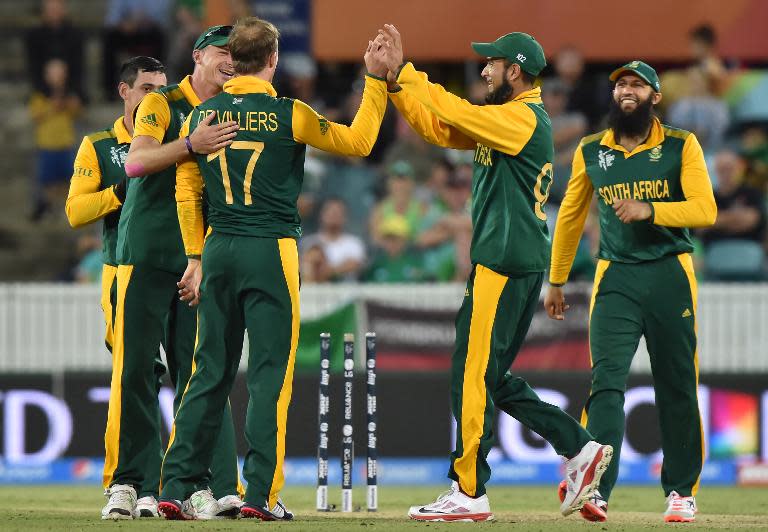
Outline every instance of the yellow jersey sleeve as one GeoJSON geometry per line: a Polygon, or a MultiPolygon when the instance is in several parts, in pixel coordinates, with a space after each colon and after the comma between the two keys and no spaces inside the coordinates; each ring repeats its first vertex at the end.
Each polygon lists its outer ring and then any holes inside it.
{"type": "Polygon", "coordinates": [[[450,93],[441,86],[430,82],[426,74],[416,71],[412,63],[407,63],[400,72],[397,81],[403,90],[420,102],[442,122],[455,128],[476,142],[511,155],[517,155],[531,138],[538,123],[535,114],[526,103],[513,101],[501,105],[476,105],[450,93]]]}
{"type": "Polygon", "coordinates": [[[572,167],[572,172],[565,195],[558,213],[552,246],[551,262],[549,279],[551,284],[561,285],[566,283],[575,257],[589,211],[593,193],[593,186],[587,174],[581,146],[575,151],[572,167]]]}
{"type": "MultiPolygon", "coordinates": [[[[177,212],[186,255],[201,255],[204,239],[204,225],[202,207],[202,201],[203,181],[199,166],[196,160],[191,157],[187,157],[176,166],[176,189],[175,196],[177,204],[177,212]]],[[[180,131],[180,138],[189,134],[190,123],[193,113],[189,114],[180,131]]]]}
{"type": "Polygon", "coordinates": [[[652,202],[652,223],[662,226],[673,227],[703,227],[713,225],[717,215],[717,208],[710,179],[706,166],[703,151],[695,135],[691,133],[686,139],[682,153],[681,184],[686,201],[674,202],[652,202]]]}
{"type": "Polygon", "coordinates": [[[438,146],[456,149],[474,149],[478,143],[456,128],[441,121],[435,115],[413,96],[402,90],[388,94],[390,99],[403,117],[415,132],[419,134],[425,141],[438,146]]]}
{"type": "Polygon", "coordinates": [[[133,137],[144,136],[149,136],[161,143],[170,124],[170,109],[166,99],[161,93],[153,92],[144,97],[140,103],[135,114],[133,137]]]}
{"type": "Polygon", "coordinates": [[[93,143],[89,138],[85,136],[78,150],[74,164],[74,171],[71,179],[69,191],[65,206],[66,216],[71,226],[76,228],[89,224],[120,208],[122,203],[116,196],[112,187],[101,190],[101,172],[93,143]]]}
{"type": "Polygon", "coordinates": [[[328,152],[341,155],[367,156],[375,143],[387,104],[386,82],[369,76],[365,76],[365,85],[361,104],[350,126],[330,122],[316,112],[308,105],[298,100],[294,100],[292,119],[293,138],[297,142],[309,145],[328,152]]]}

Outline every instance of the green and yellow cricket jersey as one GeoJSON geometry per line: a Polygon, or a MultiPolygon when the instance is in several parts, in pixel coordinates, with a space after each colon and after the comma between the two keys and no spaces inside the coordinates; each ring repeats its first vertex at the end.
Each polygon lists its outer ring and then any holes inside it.
{"type": "Polygon", "coordinates": [[[472,197],[473,232],[470,255],[473,264],[481,264],[499,273],[513,275],[545,271],[549,263],[550,241],[543,205],[547,200],[552,179],[552,164],[554,152],[550,121],[541,100],[539,87],[523,92],[505,104],[478,106],[451,94],[439,85],[429,82],[426,74],[417,71],[409,62],[402,68],[397,81],[402,90],[390,94],[392,101],[412,127],[427,141],[444,147],[475,150],[472,197]]]}
{"type": "Polygon", "coordinates": [[[199,105],[184,123],[180,136],[188,135],[210,113],[217,114],[213,122],[237,121],[240,128],[232,145],[209,155],[199,155],[182,162],[177,169],[176,199],[178,203],[178,216],[187,255],[201,255],[203,239],[202,196],[203,184],[207,193],[208,223],[213,231],[235,235],[275,238],[297,238],[301,236],[301,222],[296,204],[303,181],[306,144],[335,154],[364,156],[369,154],[377,137],[386,106],[386,83],[382,80],[367,76],[361,106],[350,127],[328,121],[301,101],[279,97],[270,83],[254,76],[239,76],[227,82],[222,93],[199,105]]]}
{"type": "Polygon", "coordinates": [[[115,186],[126,179],[124,166],[131,139],[121,116],[114,123],[112,127],[85,136],[78,150],[65,208],[68,219],[72,227],[80,227],[104,218],[103,227],[103,263],[116,267],[117,261],[116,252],[118,225],[122,203],[115,193],[115,186]]]}
{"type": "Polygon", "coordinates": [[[598,258],[623,263],[637,263],[694,251],[688,228],[714,224],[717,210],[702,150],[694,134],[667,126],[655,119],[646,141],[630,152],[617,143],[611,129],[583,138],[574,155],[572,173],[557,219],[552,255],[550,283],[563,285],[567,280],[593,196],[596,190],[600,225],[600,242],[598,258]],[[648,202],[652,210],[651,220],[625,224],[616,216],[611,204],[620,199],[631,199],[648,202]]]}
{"type": "MultiPolygon", "coordinates": [[[[134,265],[147,265],[166,272],[184,272],[187,263],[184,253],[174,200],[176,166],[172,165],[162,171],[142,177],[132,179],[128,190],[119,225],[117,251],[119,264],[134,265]]],[[[147,135],[164,144],[178,139],[182,125],[194,107],[201,104],[191,85],[190,76],[186,76],[179,84],[167,86],[147,95],[140,104],[135,115],[134,137],[147,135]]]]}

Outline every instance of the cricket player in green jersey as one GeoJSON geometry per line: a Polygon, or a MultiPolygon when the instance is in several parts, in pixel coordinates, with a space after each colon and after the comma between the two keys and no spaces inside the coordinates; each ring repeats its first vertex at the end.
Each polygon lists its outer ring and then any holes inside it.
{"type": "MultiPolygon", "coordinates": [[[[116,279],[117,268],[116,249],[118,221],[127,186],[124,166],[133,131],[133,111],[145,95],[166,85],[165,67],[155,58],[139,56],[127,60],[121,67],[118,91],[124,102],[124,115],[117,118],[111,127],[85,136],[78,151],[65,208],[68,219],[73,228],[80,228],[102,219],[103,264],[101,284],[101,304],[106,324],[105,343],[111,353],[114,344],[113,321],[117,294],[116,279]]],[[[151,443],[156,449],[148,458],[143,482],[137,494],[137,513],[139,517],[157,517],[157,500],[159,485],[161,441],[159,433],[151,443]]],[[[158,387],[164,370],[158,351],[155,359],[156,381],[158,387]]]]}
{"type": "Polygon", "coordinates": [[[615,83],[609,115],[609,129],[583,138],[574,155],[572,173],[556,223],[550,271],[550,285],[544,305],[551,318],[562,320],[566,309],[563,287],[567,280],[593,196],[597,192],[600,229],[598,260],[590,309],[589,335],[592,370],[591,390],[582,421],[598,441],[612,445],[617,453],[592,499],[582,508],[582,516],[593,521],[605,521],[608,500],[618,475],[618,458],[625,428],[624,395],[628,373],[641,336],[645,337],[650,358],[661,431],[663,458],[661,481],[667,501],[665,521],[694,521],[696,510],[695,499],[704,458],[704,442],[697,398],[698,374],[696,322],[697,310],[697,290],[691,255],[693,246],[688,228],[713,225],[717,210],[702,150],[694,134],[664,125],[654,116],[653,108],[661,99],[661,88],[655,69],[641,61],[633,61],[614,71],[609,78],[615,83]]]}
{"type": "Polygon", "coordinates": [[[540,294],[544,272],[548,265],[550,244],[544,208],[552,178],[553,143],[550,123],[534,80],[546,64],[543,49],[533,37],[524,33],[509,33],[490,43],[472,43],[474,51],[489,59],[481,74],[488,84],[487,106],[474,105],[449,93],[416,70],[411,63],[404,64],[401,37],[394,27],[388,24],[380,33],[390,73],[390,98],[412,128],[427,141],[445,147],[475,150],[472,201],[473,234],[470,253],[473,267],[456,321],[456,343],[452,360],[451,398],[458,435],[448,476],[453,480],[451,489],[434,503],[409,508],[412,519],[443,521],[466,520],[481,521],[493,518],[485,488],[491,472],[487,457],[493,443],[494,407],[498,407],[547,440],[567,460],[568,486],[560,511],[566,516],[580,508],[593,492],[613,453],[610,445],[600,445],[571,417],[556,406],[543,402],[524,380],[509,371],[528,330],[540,294]]]}
{"type": "Polygon", "coordinates": [[[225,84],[223,93],[198,106],[187,120],[180,135],[192,134],[205,117],[215,116],[217,121],[234,119],[240,126],[234,143],[210,155],[196,155],[178,166],[176,195],[179,219],[189,264],[181,283],[183,299],[199,304],[199,326],[194,370],[175,420],[172,439],[163,462],[160,512],[168,519],[186,518],[187,510],[182,502],[189,494],[204,487],[221,423],[220,415],[237,373],[246,329],[249,337],[247,384],[249,395],[245,431],[248,448],[242,472],[248,484],[240,516],[265,520],[289,520],[293,517],[278,497],[284,483],[283,466],[288,408],[292,391],[293,370],[299,330],[299,269],[296,239],[302,235],[296,202],[303,182],[306,144],[340,155],[368,156],[376,139],[386,106],[386,68],[370,42],[364,58],[368,71],[361,105],[350,127],[328,121],[301,101],[278,97],[271,83],[278,63],[278,30],[269,22],[251,16],[237,22],[228,43],[236,76],[225,84]],[[206,191],[210,231],[203,248],[203,185],[206,191]]]}
{"type": "MultiPolygon", "coordinates": [[[[218,93],[232,73],[226,42],[231,26],[217,26],[204,31],[195,44],[193,54],[196,69],[179,83],[165,87],[144,97],[135,114],[134,134],[125,164],[126,174],[131,177],[118,226],[117,245],[117,300],[114,324],[113,366],[108,416],[105,438],[106,449],[104,483],[109,499],[102,513],[104,518],[130,518],[136,507],[136,490],[144,483],[145,465],[158,450],[153,443],[160,433],[159,410],[154,359],[160,345],[164,348],[170,377],[176,391],[174,411],[177,407],[191,372],[196,330],[196,311],[178,299],[177,282],[187,266],[174,201],[176,163],[191,149],[204,153],[213,152],[229,142],[237,125],[232,123],[208,127],[205,123],[189,138],[180,140],[178,134],[182,124],[194,106],[218,93]]],[[[211,465],[211,490],[197,493],[195,518],[236,517],[241,500],[234,431],[229,407],[223,405],[218,417],[224,417],[215,459],[211,465]]]]}

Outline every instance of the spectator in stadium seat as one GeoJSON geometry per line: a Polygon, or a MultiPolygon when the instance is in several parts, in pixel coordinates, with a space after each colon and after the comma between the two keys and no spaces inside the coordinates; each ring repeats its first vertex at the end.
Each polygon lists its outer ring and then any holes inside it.
{"type": "Polygon", "coordinates": [[[188,51],[193,48],[195,41],[204,28],[202,21],[202,9],[201,0],[177,0],[174,14],[175,26],[170,38],[167,63],[169,79],[174,81],[181,79],[194,68],[194,62],[188,51]]]}
{"type": "Polygon", "coordinates": [[[370,236],[375,244],[382,245],[384,238],[382,228],[385,222],[392,218],[403,219],[406,224],[407,232],[406,236],[410,241],[415,236],[416,231],[425,212],[425,207],[421,202],[414,198],[414,169],[407,161],[397,161],[388,168],[387,189],[387,196],[375,207],[370,219],[370,236]]]}
{"type": "Polygon", "coordinates": [[[717,177],[717,187],[715,191],[715,199],[718,210],[718,215],[714,225],[701,231],[705,247],[715,242],[731,239],[747,240],[763,244],[766,226],[766,197],[762,191],[744,182],[748,163],[740,152],[731,148],[726,148],[716,154],[714,164],[717,177]]]}
{"type": "Polygon", "coordinates": [[[686,95],[669,106],[667,117],[670,125],[696,133],[705,154],[709,154],[720,147],[729,124],[729,112],[726,103],[718,98],[711,92],[704,73],[700,68],[692,67],[686,73],[686,95]]]}
{"type": "Polygon", "coordinates": [[[45,66],[51,59],[59,59],[66,64],[69,74],[67,81],[67,90],[75,93],[82,99],[85,95],[82,84],[83,50],[83,33],[73,26],[67,15],[67,6],[65,0],[43,0],[41,14],[41,24],[28,30],[25,41],[27,64],[30,80],[34,90],[41,92],[46,90],[44,75],[45,66]]]}
{"type": "Polygon", "coordinates": [[[110,0],[107,9],[103,46],[103,86],[105,95],[110,99],[117,99],[113,89],[118,83],[118,67],[127,56],[151,56],[165,61],[166,40],[165,34],[170,22],[171,8],[171,0],[110,0]]]}
{"type": "Polygon", "coordinates": [[[562,82],[567,91],[567,103],[566,110],[572,112],[580,112],[586,116],[590,130],[597,129],[603,117],[610,98],[610,86],[605,82],[604,78],[587,74],[585,70],[583,55],[579,49],[574,46],[565,46],[559,51],[556,57],[554,65],[557,78],[562,82]]]}
{"type": "Polygon", "coordinates": [[[469,210],[469,200],[471,195],[472,177],[472,166],[464,163],[451,173],[441,191],[440,197],[431,203],[422,221],[415,243],[422,252],[424,273],[428,280],[441,282],[463,280],[467,278],[471,270],[471,263],[469,255],[472,227],[472,222],[469,210]]]}
{"type": "Polygon", "coordinates": [[[80,99],[68,86],[67,81],[68,77],[67,64],[61,59],[52,59],[45,65],[44,72],[45,88],[32,94],[29,104],[29,113],[35,125],[35,143],[38,150],[36,180],[33,190],[33,209],[31,215],[32,221],[38,221],[50,210],[53,203],[64,203],[68,182],[71,175],[75,142],[75,120],[81,111],[82,104],[80,99]]]}
{"type": "Polygon", "coordinates": [[[424,272],[421,257],[409,244],[411,228],[406,218],[395,215],[384,220],[380,227],[380,243],[377,251],[363,278],[367,281],[379,283],[392,283],[419,282],[424,280],[424,272]]]}
{"type": "Polygon", "coordinates": [[[300,243],[301,253],[308,252],[312,258],[306,265],[312,265],[312,271],[308,273],[312,280],[316,282],[341,281],[351,281],[357,279],[366,259],[365,245],[360,238],[345,231],[346,221],[346,206],[342,199],[333,197],[326,200],[321,209],[319,231],[302,239],[300,243]],[[320,249],[321,255],[317,254],[316,248],[320,249]]]}
{"type": "Polygon", "coordinates": [[[553,180],[549,192],[549,198],[545,206],[545,213],[555,215],[558,207],[564,196],[571,170],[571,163],[574,152],[580,141],[587,131],[587,120],[585,114],[577,110],[568,110],[568,89],[561,79],[555,78],[550,78],[544,81],[542,88],[542,100],[551,122],[555,154],[553,165],[553,180]]]}
{"type": "Polygon", "coordinates": [[[705,78],[709,90],[716,96],[721,96],[727,88],[728,84],[728,72],[724,62],[717,53],[717,36],[713,27],[708,24],[702,24],[692,29],[689,34],[689,45],[691,53],[694,59],[694,67],[700,69],[705,78]]]}

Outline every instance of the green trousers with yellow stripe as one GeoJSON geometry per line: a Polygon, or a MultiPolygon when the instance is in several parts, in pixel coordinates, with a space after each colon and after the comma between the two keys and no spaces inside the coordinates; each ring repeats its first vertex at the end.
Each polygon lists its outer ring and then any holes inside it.
{"type": "Polygon", "coordinates": [[[245,329],[249,339],[248,364],[246,377],[249,400],[246,416],[245,434],[248,446],[242,473],[248,484],[245,501],[253,505],[273,507],[284,484],[283,470],[287,414],[291,396],[294,362],[299,330],[299,273],[296,241],[290,238],[280,239],[239,236],[213,232],[206,240],[202,258],[202,273],[198,341],[195,352],[195,368],[174,423],[172,439],[163,462],[161,499],[183,499],[205,486],[205,474],[215,453],[217,433],[221,424],[221,411],[233,386],[241,357],[245,329]]]}
{"type": "Polygon", "coordinates": [[[593,438],[576,420],[556,406],[543,402],[522,378],[514,376],[509,370],[525,338],[539,299],[544,272],[509,277],[477,264],[469,278],[464,300],[456,319],[456,343],[452,361],[451,392],[453,413],[457,423],[456,449],[451,456],[450,478],[458,482],[461,490],[469,496],[482,496],[491,473],[487,458],[494,441],[493,427],[494,407],[499,408],[548,441],[561,456],[573,457],[593,438]]]}
{"type": "MultiPolygon", "coordinates": [[[[169,374],[175,389],[174,413],[177,409],[191,372],[197,322],[195,310],[179,300],[176,284],[181,275],[138,265],[120,265],[117,269],[117,291],[114,315],[114,334],[112,379],[105,442],[106,451],[103,482],[105,488],[115,484],[132,485],[140,495],[156,495],[159,490],[160,465],[162,460],[161,423],[158,395],[157,355],[160,344],[164,347],[169,374]]],[[[217,497],[240,492],[234,427],[229,406],[225,401],[217,416],[224,420],[215,436],[217,440],[217,458],[211,465],[210,486],[217,497]]]]}
{"type": "MultiPolygon", "coordinates": [[[[102,277],[101,304],[105,320],[105,344],[108,350],[112,353],[114,342],[114,323],[117,301],[117,265],[104,264],[102,270],[102,277]]],[[[137,497],[152,496],[157,498],[160,478],[160,470],[162,454],[162,443],[159,437],[152,440],[151,445],[156,448],[147,453],[147,462],[145,466],[143,482],[137,492],[137,497]]],[[[162,385],[161,379],[165,372],[159,350],[155,357],[154,367],[158,393],[162,385]]],[[[158,427],[161,422],[158,418],[158,427]]],[[[158,417],[161,414],[158,409],[158,417]]]]}
{"type": "Polygon", "coordinates": [[[590,312],[590,347],[592,362],[592,385],[583,421],[599,443],[613,445],[614,456],[600,483],[599,492],[607,500],[617,480],[619,459],[625,427],[624,398],[629,370],[641,336],[645,337],[651,365],[660,424],[663,456],[661,482],[666,496],[673,490],[683,496],[696,495],[704,457],[704,443],[697,396],[698,376],[696,325],[697,288],[691,256],[683,254],[636,264],[619,263],[600,260],[597,267],[590,312]]]}

